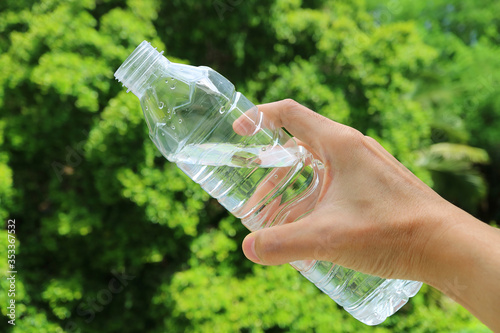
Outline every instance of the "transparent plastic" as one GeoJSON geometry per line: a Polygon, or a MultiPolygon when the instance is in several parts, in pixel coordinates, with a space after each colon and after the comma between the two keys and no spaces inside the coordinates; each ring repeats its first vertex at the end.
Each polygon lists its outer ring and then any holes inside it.
{"type": "MultiPolygon", "coordinates": [[[[149,129],[149,135],[157,147],[168,160],[174,163],[244,224],[251,231],[295,221],[312,210],[317,202],[321,187],[323,170],[322,164],[280,128],[275,128],[247,98],[235,90],[234,86],[220,74],[207,67],[195,67],[171,62],[144,40],[115,73],[115,77],[139,98],[149,129]]],[[[290,263],[304,276],[356,318],[365,324],[374,325],[381,323],[405,304],[421,287],[421,282],[400,280],[388,280],[360,273],[329,262],[309,260],[290,263]]]]}

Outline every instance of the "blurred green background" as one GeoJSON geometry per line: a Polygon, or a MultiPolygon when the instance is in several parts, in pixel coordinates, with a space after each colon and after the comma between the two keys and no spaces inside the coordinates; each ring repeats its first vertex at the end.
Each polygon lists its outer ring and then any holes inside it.
{"type": "MultiPolygon", "coordinates": [[[[494,226],[500,219],[500,26],[498,1],[330,0],[164,0],[1,0],[0,9],[0,218],[17,220],[17,320],[12,332],[456,332],[489,332],[481,323],[449,298],[427,285],[399,312],[375,328],[359,323],[290,267],[261,267],[246,261],[239,247],[247,231],[209,196],[161,156],[148,137],[138,99],[113,79],[113,73],[138,44],[147,38],[173,61],[214,67],[255,103],[291,98],[334,120],[346,123],[379,140],[383,146],[444,197],[494,226]]],[[[0,279],[1,331],[7,331],[7,280],[0,279]]],[[[7,230],[4,226],[0,231],[0,272],[7,271],[7,230]]]]}

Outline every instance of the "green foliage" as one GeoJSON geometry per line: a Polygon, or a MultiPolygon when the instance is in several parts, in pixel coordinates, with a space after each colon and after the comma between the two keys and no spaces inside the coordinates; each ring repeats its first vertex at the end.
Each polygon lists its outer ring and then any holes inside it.
{"type": "MultiPolygon", "coordinates": [[[[222,73],[255,103],[293,98],[325,116],[350,125],[379,140],[397,158],[450,199],[489,221],[500,221],[500,186],[492,181],[500,178],[500,112],[497,1],[481,1],[481,5],[455,1],[274,0],[270,1],[125,0],[43,1],[8,0],[0,2],[0,219],[16,218],[18,272],[16,286],[17,320],[13,332],[183,332],[274,332],[445,331],[478,332],[487,330],[464,309],[427,286],[398,313],[374,329],[359,323],[289,267],[259,267],[245,260],[239,247],[247,230],[176,167],[165,160],[150,141],[138,101],[113,79],[113,73],[141,40],[148,39],[173,61],[211,66],[222,73]]],[[[6,258],[6,230],[0,230],[0,258],[6,258]]],[[[7,293],[1,292],[0,304],[8,303],[7,293]]],[[[9,289],[3,277],[0,281],[1,291],[9,289]]],[[[0,271],[7,271],[5,259],[0,261],[0,271]]],[[[6,307],[0,309],[5,322],[6,307]]]]}
{"type": "MultiPolygon", "coordinates": [[[[488,184],[486,200],[478,193],[484,192],[476,187],[472,192],[446,191],[451,195],[447,199],[464,202],[468,199],[462,193],[470,193],[472,205],[462,206],[487,221],[500,220],[500,184],[498,180],[500,176],[500,101],[500,73],[499,42],[500,22],[495,14],[500,5],[497,1],[483,0],[474,2],[446,1],[383,1],[370,2],[370,10],[385,24],[413,20],[419,23],[419,31],[425,42],[440,52],[435,62],[425,69],[419,79],[419,86],[416,98],[422,106],[430,111],[433,118],[431,139],[434,143],[445,142],[468,144],[485,150],[489,154],[491,163],[487,166],[482,166],[480,175],[471,167],[471,173],[463,176],[481,181],[476,182],[480,187],[484,187],[481,183],[488,184]],[[481,205],[475,204],[482,201],[481,205]]],[[[448,173],[446,184],[453,184],[453,175],[448,173]]]]}
{"type": "Polygon", "coordinates": [[[410,23],[398,23],[382,26],[377,26],[360,1],[354,3],[339,1],[324,6],[330,10],[315,10],[301,7],[299,2],[288,11],[282,9],[286,1],[278,1],[272,11],[274,19],[272,23],[278,39],[277,50],[283,50],[282,61],[286,63],[277,69],[268,71],[266,67],[257,76],[265,82],[253,94],[265,101],[277,100],[284,96],[292,96],[318,112],[338,121],[354,126],[363,132],[380,140],[387,149],[411,167],[415,151],[425,145],[430,131],[429,114],[412,99],[417,87],[411,80],[425,65],[431,63],[437,52],[422,42],[414,25],[410,23]],[[303,51],[286,62],[291,45],[303,51]],[[299,17],[301,24],[295,24],[299,17]]]}
{"type": "Polygon", "coordinates": [[[433,181],[435,190],[440,194],[455,204],[465,208],[471,212],[475,212],[480,203],[486,197],[487,185],[481,173],[477,170],[476,166],[481,165],[490,164],[489,156],[485,150],[460,144],[441,142],[430,146],[423,150],[417,163],[424,168],[430,171],[433,181]],[[466,198],[460,193],[469,193],[466,198]]]}
{"type": "MultiPolygon", "coordinates": [[[[12,180],[12,171],[8,165],[8,155],[4,152],[0,152],[0,219],[5,220],[8,216],[8,212],[7,208],[11,205],[11,200],[13,195],[12,180]]],[[[5,122],[0,120],[0,147],[2,147],[4,140],[3,134],[3,129],[5,126],[5,122]]]]}

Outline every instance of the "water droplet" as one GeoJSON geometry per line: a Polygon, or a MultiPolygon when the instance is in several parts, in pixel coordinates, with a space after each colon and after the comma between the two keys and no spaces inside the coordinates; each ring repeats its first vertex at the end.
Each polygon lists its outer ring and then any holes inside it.
{"type": "Polygon", "coordinates": [[[274,178],[276,178],[277,180],[278,176],[277,173],[276,175],[275,173],[274,178]]]}
{"type": "Polygon", "coordinates": [[[164,136],[166,134],[162,132],[161,135],[164,136]]]}
{"type": "Polygon", "coordinates": [[[172,114],[175,115],[176,113],[175,109],[174,111],[173,109],[172,114]]]}
{"type": "Polygon", "coordinates": [[[263,148],[260,150],[265,151],[268,149],[266,147],[261,147],[263,148]]]}
{"type": "Polygon", "coordinates": [[[171,86],[170,89],[173,90],[175,89],[175,86],[171,86]]]}
{"type": "Polygon", "coordinates": [[[175,130],[175,126],[173,125],[170,127],[174,130],[175,130]]]}
{"type": "Polygon", "coordinates": [[[169,110],[168,108],[167,113],[170,113],[170,109],[169,110]]]}
{"type": "Polygon", "coordinates": [[[182,119],[179,119],[179,123],[182,123],[182,119]]]}
{"type": "Polygon", "coordinates": [[[219,110],[220,114],[223,114],[225,111],[224,107],[221,107],[219,110]]]}
{"type": "Polygon", "coordinates": [[[171,119],[171,115],[169,115],[168,119],[171,119]]]}
{"type": "Polygon", "coordinates": [[[174,78],[172,77],[169,79],[172,81],[174,81],[174,78]]]}
{"type": "Polygon", "coordinates": [[[160,102],[159,104],[159,108],[162,109],[163,109],[164,105],[165,106],[163,102],[160,102]]]}
{"type": "Polygon", "coordinates": [[[145,109],[146,111],[149,110],[148,106],[146,106],[145,109]]]}

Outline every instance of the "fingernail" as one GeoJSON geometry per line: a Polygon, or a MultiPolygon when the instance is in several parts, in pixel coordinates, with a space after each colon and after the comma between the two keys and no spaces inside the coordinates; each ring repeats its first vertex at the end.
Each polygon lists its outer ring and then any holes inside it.
{"type": "Polygon", "coordinates": [[[257,263],[260,263],[260,260],[256,254],[255,249],[255,237],[253,236],[247,236],[247,240],[243,243],[243,251],[246,257],[250,260],[257,263]]]}

